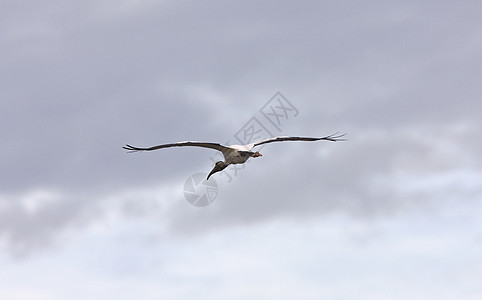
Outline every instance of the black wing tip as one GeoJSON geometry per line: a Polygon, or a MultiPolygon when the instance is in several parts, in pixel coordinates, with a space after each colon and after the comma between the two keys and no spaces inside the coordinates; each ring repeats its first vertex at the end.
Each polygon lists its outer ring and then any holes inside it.
{"type": "Polygon", "coordinates": [[[347,134],[348,133],[341,134],[338,132],[336,132],[332,134],[322,138],[323,139],[329,141],[337,142],[338,141],[348,141],[346,140],[348,139],[344,138],[347,134]]]}
{"type": "Polygon", "coordinates": [[[143,151],[144,150],[133,146],[132,146],[128,144],[126,144],[126,145],[122,147],[124,149],[128,151],[128,153],[139,152],[139,151],[143,151]]]}

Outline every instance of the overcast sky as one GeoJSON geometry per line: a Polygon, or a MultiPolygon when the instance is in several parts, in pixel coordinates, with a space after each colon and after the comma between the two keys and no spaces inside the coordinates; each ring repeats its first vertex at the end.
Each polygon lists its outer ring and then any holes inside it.
{"type": "Polygon", "coordinates": [[[0,299],[454,299],[481,299],[482,257],[482,84],[482,5],[480,1],[156,1],[152,0],[28,1],[7,0],[0,3],[0,284],[0,299]],[[212,149],[176,148],[147,153],[125,153],[123,145],[145,146],[187,140],[240,144],[239,138],[254,123],[263,135],[323,136],[336,132],[347,133],[348,142],[274,143],[261,148],[262,157],[250,160],[241,170],[228,169],[211,177],[217,186],[215,201],[205,207],[192,206],[185,198],[184,187],[194,174],[209,172],[219,157],[212,149]]]}

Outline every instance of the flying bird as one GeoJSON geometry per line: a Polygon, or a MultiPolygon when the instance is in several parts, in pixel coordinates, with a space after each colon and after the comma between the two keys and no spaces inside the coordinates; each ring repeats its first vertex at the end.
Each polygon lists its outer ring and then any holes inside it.
{"type": "Polygon", "coordinates": [[[263,155],[257,151],[253,153],[252,149],[257,146],[274,142],[293,141],[317,141],[322,140],[335,142],[338,141],[344,141],[343,137],[347,134],[340,134],[336,133],[323,137],[295,137],[281,136],[260,140],[250,144],[244,145],[237,145],[225,146],[218,143],[191,141],[186,141],[160,145],[146,148],[135,147],[128,144],[121,148],[128,150],[129,152],[148,151],[156,150],[165,148],[189,146],[201,147],[213,149],[220,151],[224,157],[224,161],[220,161],[216,162],[214,167],[207,177],[207,181],[214,173],[224,170],[228,166],[232,164],[243,164],[251,157],[255,158],[263,155]]]}

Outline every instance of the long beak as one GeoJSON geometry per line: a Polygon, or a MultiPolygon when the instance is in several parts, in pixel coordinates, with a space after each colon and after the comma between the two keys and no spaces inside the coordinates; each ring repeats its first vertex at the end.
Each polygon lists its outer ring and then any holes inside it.
{"type": "Polygon", "coordinates": [[[208,175],[206,180],[208,180],[209,179],[211,175],[215,173],[215,168],[213,168],[213,169],[208,175]]]}

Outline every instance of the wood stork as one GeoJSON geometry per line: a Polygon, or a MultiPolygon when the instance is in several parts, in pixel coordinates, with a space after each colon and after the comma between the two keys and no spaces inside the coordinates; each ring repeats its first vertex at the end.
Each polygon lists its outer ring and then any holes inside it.
{"type": "Polygon", "coordinates": [[[191,146],[208,148],[220,151],[223,155],[225,160],[216,162],[214,167],[207,177],[208,178],[215,173],[223,170],[231,164],[243,164],[251,157],[255,158],[263,155],[257,151],[252,153],[252,149],[257,146],[273,142],[292,141],[317,141],[322,140],[335,142],[338,141],[346,141],[342,138],[347,134],[340,134],[337,133],[322,137],[295,137],[281,136],[260,140],[250,144],[244,145],[235,145],[225,146],[218,143],[191,141],[186,141],[160,145],[146,148],[135,147],[127,144],[124,148],[130,152],[149,151],[166,148],[175,147],[191,146]]]}

